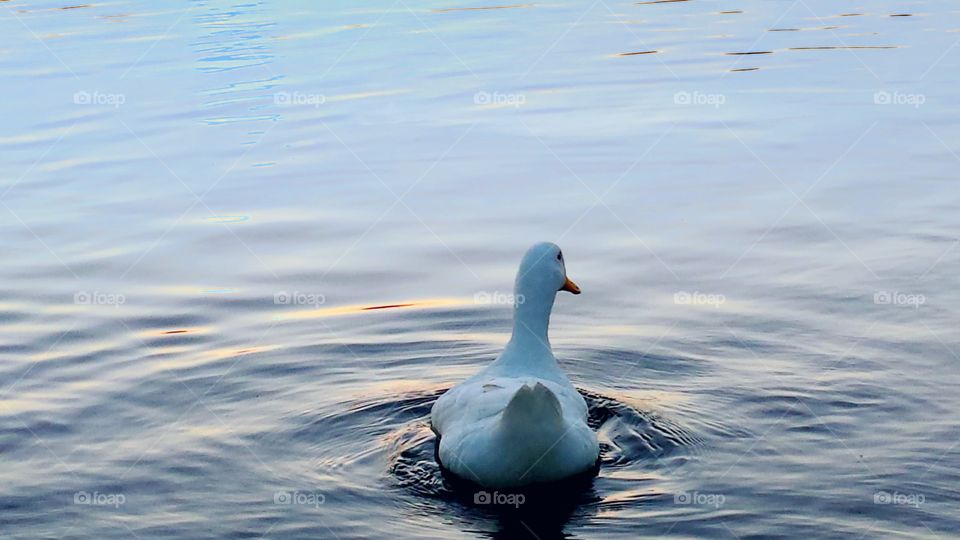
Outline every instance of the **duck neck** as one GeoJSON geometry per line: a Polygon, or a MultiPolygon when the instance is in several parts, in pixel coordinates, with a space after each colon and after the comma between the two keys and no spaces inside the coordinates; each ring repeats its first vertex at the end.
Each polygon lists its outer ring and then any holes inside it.
{"type": "Polygon", "coordinates": [[[511,345],[530,350],[542,349],[549,353],[551,349],[548,337],[548,330],[550,317],[556,294],[542,295],[525,295],[517,293],[515,298],[512,336],[510,341],[511,345]]]}

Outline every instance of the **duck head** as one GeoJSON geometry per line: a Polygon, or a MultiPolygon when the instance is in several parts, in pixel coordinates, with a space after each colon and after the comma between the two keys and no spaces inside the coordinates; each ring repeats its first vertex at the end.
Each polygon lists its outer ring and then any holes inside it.
{"type": "Polygon", "coordinates": [[[543,242],[534,245],[527,251],[522,260],[516,278],[514,290],[514,319],[513,340],[525,340],[532,339],[548,346],[547,333],[550,315],[557,291],[566,291],[580,295],[580,289],[566,274],[564,257],[559,247],[553,243],[543,242]]]}
{"type": "Polygon", "coordinates": [[[561,249],[555,244],[548,242],[541,242],[533,246],[525,253],[519,268],[515,284],[515,292],[534,297],[553,297],[557,291],[566,291],[576,294],[580,294],[580,289],[566,274],[565,263],[561,249]]]}

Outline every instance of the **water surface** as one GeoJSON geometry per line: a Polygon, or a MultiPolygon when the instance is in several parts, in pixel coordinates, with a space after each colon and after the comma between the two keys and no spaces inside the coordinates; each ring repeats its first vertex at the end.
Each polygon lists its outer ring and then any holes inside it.
{"type": "Polygon", "coordinates": [[[116,2],[84,4],[15,0],[0,3],[0,114],[0,535],[16,538],[383,538],[695,538],[944,538],[956,536],[960,455],[957,322],[960,128],[957,124],[960,11],[948,2],[709,1],[488,4],[481,2],[116,2]],[[510,330],[509,292],[522,251],[538,240],[558,241],[583,295],[560,295],[550,331],[555,353],[588,400],[603,446],[601,470],[589,486],[558,501],[531,500],[521,511],[476,503],[445,479],[434,461],[428,410],[438,395],[496,357],[510,330]]]}

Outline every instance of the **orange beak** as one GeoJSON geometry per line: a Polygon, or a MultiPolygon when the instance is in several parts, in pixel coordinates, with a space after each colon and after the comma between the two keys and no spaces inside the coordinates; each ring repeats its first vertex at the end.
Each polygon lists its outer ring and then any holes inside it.
{"type": "Polygon", "coordinates": [[[570,292],[575,295],[581,294],[581,290],[577,284],[570,279],[566,277],[565,284],[558,290],[570,292]]]}

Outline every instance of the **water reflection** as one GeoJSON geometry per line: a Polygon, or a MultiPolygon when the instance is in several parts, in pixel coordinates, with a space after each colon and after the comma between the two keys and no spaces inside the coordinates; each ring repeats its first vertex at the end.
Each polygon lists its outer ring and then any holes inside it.
{"type": "Polygon", "coordinates": [[[216,87],[202,90],[201,94],[214,98],[204,103],[204,109],[225,110],[226,114],[204,118],[209,125],[220,125],[242,122],[277,121],[278,114],[257,113],[272,106],[273,95],[269,93],[283,78],[272,71],[274,57],[268,34],[277,24],[269,20],[268,9],[262,2],[250,2],[225,9],[212,4],[207,7],[207,12],[193,16],[194,23],[205,32],[192,46],[198,57],[197,69],[203,73],[216,74],[216,87]]]}
{"type": "Polygon", "coordinates": [[[957,496],[957,313],[958,211],[955,85],[959,13],[937,2],[863,9],[817,0],[796,3],[749,0],[730,6],[691,1],[524,4],[477,2],[194,2],[164,7],[134,0],[113,4],[0,2],[0,72],[3,76],[0,193],[0,536],[49,537],[244,537],[289,538],[552,537],[842,537],[955,535],[957,496]],[[434,460],[428,409],[440,393],[494,359],[509,334],[510,306],[477,303],[477,293],[509,293],[519,253],[542,238],[560,242],[584,295],[558,299],[551,338],[561,364],[590,400],[605,459],[591,484],[544,512],[501,512],[454,493],[434,460]],[[124,494],[121,508],[74,503],[78,492],[124,494]],[[878,491],[926,496],[919,507],[874,502],[878,491]],[[276,503],[276,493],[324,494],[320,507],[276,503]],[[725,506],[686,504],[680,494],[725,495],[725,506]]]}
{"type": "Polygon", "coordinates": [[[507,9],[528,8],[534,6],[527,4],[521,5],[510,5],[488,6],[468,7],[448,8],[432,9],[431,11],[435,13],[440,13],[462,11],[477,11],[496,10],[507,9]]]}

